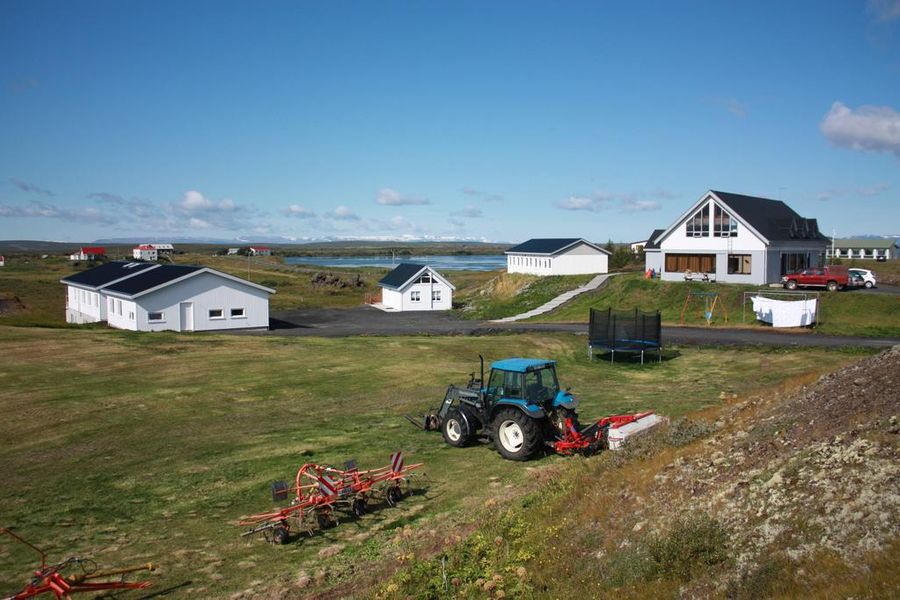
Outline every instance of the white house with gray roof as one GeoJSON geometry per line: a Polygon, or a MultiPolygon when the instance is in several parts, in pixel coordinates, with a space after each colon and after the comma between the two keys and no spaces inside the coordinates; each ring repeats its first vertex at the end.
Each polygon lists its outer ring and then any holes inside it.
{"type": "Polygon", "coordinates": [[[112,327],[137,331],[206,331],[248,329],[269,329],[268,299],[274,290],[207,267],[114,261],[59,280],[67,287],[66,320],[70,323],[106,322],[112,327]]]}
{"type": "Polygon", "coordinates": [[[781,201],[711,190],[704,194],[666,229],[654,230],[644,248],[646,268],[661,274],[661,279],[671,281],[700,278],[722,282],[760,285],[779,281],[783,274],[811,267],[821,266],[829,240],[819,232],[816,219],[802,217],[781,201]]]}
{"type": "Polygon", "coordinates": [[[533,238],[506,251],[508,273],[522,273],[545,276],[554,275],[598,274],[608,272],[608,260],[610,252],[582,238],[533,238]]]}
{"type": "Polygon", "coordinates": [[[452,308],[452,298],[455,286],[428,265],[413,263],[401,263],[377,283],[382,289],[381,309],[392,311],[424,311],[447,310],[452,308]]]}

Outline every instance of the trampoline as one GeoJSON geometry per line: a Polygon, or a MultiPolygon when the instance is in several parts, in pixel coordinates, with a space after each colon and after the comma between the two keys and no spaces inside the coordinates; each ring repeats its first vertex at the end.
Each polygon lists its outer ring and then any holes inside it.
{"type": "Polygon", "coordinates": [[[643,365],[645,352],[657,352],[659,362],[661,362],[661,316],[659,312],[642,312],[637,309],[630,311],[622,311],[610,309],[601,310],[592,308],[590,312],[588,351],[589,359],[593,358],[594,348],[610,352],[610,361],[614,362],[615,352],[639,353],[643,365]]]}

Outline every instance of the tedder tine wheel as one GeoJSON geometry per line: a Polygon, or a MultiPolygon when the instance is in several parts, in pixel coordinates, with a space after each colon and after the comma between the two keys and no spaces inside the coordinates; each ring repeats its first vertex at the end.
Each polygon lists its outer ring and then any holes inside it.
{"type": "Polygon", "coordinates": [[[403,495],[401,489],[397,486],[393,486],[388,489],[386,495],[386,499],[388,504],[393,507],[397,505],[400,501],[403,495]]]}
{"type": "Polygon", "coordinates": [[[276,526],[273,531],[273,543],[278,544],[286,544],[288,540],[289,535],[288,528],[281,526],[276,526]]]}
{"type": "Polygon", "coordinates": [[[351,507],[352,511],[356,517],[360,517],[364,515],[367,509],[367,501],[363,498],[357,498],[353,500],[351,507]]]}
{"type": "Polygon", "coordinates": [[[320,529],[327,529],[331,527],[335,524],[331,517],[330,513],[322,512],[317,512],[316,517],[317,523],[320,529]]]}

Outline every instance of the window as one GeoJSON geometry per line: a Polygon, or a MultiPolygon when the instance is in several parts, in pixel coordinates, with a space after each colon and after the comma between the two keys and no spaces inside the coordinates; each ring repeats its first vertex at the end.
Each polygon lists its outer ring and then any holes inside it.
{"type": "Polygon", "coordinates": [[[245,312],[244,308],[233,308],[230,310],[230,314],[232,318],[244,318],[245,316],[245,312]]]}
{"type": "Polygon", "coordinates": [[[735,237],[737,234],[737,222],[726,212],[716,204],[714,210],[714,214],[713,235],[716,237],[735,237]]]}
{"type": "Polygon", "coordinates": [[[441,300],[441,290],[432,290],[432,301],[435,302],[440,302],[441,300]]]}
{"type": "Polygon", "coordinates": [[[427,284],[432,282],[431,274],[427,272],[421,276],[417,279],[416,283],[423,284],[427,284]]]}
{"type": "Polygon", "coordinates": [[[160,322],[164,320],[164,312],[148,312],[148,322],[160,322]]]}
{"type": "Polygon", "coordinates": [[[421,292],[419,291],[411,291],[410,294],[410,300],[413,302],[420,302],[421,300],[421,292]]]}
{"type": "Polygon", "coordinates": [[[122,312],[122,304],[121,300],[116,300],[116,312],[120,317],[123,313],[122,312]]]}
{"type": "Polygon", "coordinates": [[[129,320],[134,321],[135,319],[135,313],[132,311],[130,311],[129,314],[129,320]]]}
{"type": "Polygon", "coordinates": [[[751,255],[746,255],[728,254],[728,274],[751,274],[751,255]]]}
{"type": "Polygon", "coordinates": [[[686,224],[686,235],[689,237],[709,237],[709,206],[707,203],[703,208],[696,212],[693,216],[689,218],[686,224]]]}
{"type": "Polygon", "coordinates": [[[715,255],[711,254],[665,254],[665,270],[668,272],[684,272],[689,271],[703,273],[715,273],[715,255]]]}
{"type": "Polygon", "coordinates": [[[223,309],[209,309],[209,319],[224,319],[224,313],[223,309]]]}
{"type": "Polygon", "coordinates": [[[804,269],[808,268],[810,263],[809,255],[805,253],[786,253],[781,255],[781,275],[802,271],[804,269]]]}

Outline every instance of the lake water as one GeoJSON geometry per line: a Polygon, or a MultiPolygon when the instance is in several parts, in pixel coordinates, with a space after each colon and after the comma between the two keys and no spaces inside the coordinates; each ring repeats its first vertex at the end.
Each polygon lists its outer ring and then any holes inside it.
{"type": "Polygon", "coordinates": [[[329,257],[307,257],[301,256],[285,257],[285,263],[292,265],[306,265],[322,267],[374,267],[391,268],[402,262],[409,262],[426,264],[437,270],[465,270],[482,271],[502,269],[506,267],[506,257],[502,255],[435,255],[431,256],[411,256],[395,257],[392,262],[391,256],[383,257],[355,257],[351,256],[329,257]]]}

